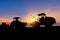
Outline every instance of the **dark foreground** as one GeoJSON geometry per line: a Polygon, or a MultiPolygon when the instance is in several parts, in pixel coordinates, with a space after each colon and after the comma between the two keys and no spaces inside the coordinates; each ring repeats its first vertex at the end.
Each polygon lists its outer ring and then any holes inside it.
{"type": "Polygon", "coordinates": [[[55,27],[48,28],[44,27],[36,28],[7,28],[1,29],[0,27],[0,32],[60,32],[60,26],[53,26],[55,27]]]}
{"type": "Polygon", "coordinates": [[[30,28],[32,29],[29,28],[25,29],[25,32],[60,32],[60,26],[56,26],[54,27],[48,28],[44,27],[36,28],[30,28]]]}

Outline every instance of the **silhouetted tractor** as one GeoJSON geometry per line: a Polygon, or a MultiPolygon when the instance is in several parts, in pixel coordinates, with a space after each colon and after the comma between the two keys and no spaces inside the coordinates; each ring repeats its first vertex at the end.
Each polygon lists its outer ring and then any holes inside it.
{"type": "Polygon", "coordinates": [[[44,27],[52,27],[53,24],[57,22],[56,21],[55,18],[51,17],[47,17],[45,13],[42,13],[37,15],[42,17],[40,19],[39,17],[39,22],[37,26],[44,25],[46,26],[44,27]]]}
{"type": "Polygon", "coordinates": [[[17,20],[21,18],[19,17],[15,17],[12,19],[14,19],[11,23],[11,25],[10,23],[11,28],[15,28],[21,30],[19,29],[23,29],[26,25],[28,23],[22,22],[19,20],[17,20]]]}

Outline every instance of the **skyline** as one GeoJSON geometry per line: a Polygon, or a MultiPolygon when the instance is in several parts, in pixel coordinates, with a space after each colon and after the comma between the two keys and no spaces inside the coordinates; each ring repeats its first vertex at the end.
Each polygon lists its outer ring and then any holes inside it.
{"type": "Polygon", "coordinates": [[[36,20],[38,18],[37,15],[38,14],[43,12],[47,14],[47,16],[51,16],[55,18],[58,24],[59,22],[60,24],[60,0],[0,0],[0,22],[4,22],[2,21],[8,22],[13,20],[13,17],[17,16],[21,17],[22,22],[23,21],[27,21],[28,23],[29,19],[30,21],[32,17],[33,18],[36,20]]]}

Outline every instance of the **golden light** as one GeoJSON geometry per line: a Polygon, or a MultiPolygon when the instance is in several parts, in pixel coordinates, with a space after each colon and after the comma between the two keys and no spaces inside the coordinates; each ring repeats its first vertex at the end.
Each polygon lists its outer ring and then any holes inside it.
{"type": "Polygon", "coordinates": [[[31,18],[30,21],[30,23],[32,23],[37,20],[33,18],[31,18]]]}
{"type": "Polygon", "coordinates": [[[37,20],[33,18],[28,18],[27,21],[28,24],[30,24],[34,22],[35,21],[37,20]]]}
{"type": "Polygon", "coordinates": [[[37,13],[38,12],[28,12],[23,21],[28,23],[29,24],[34,23],[32,22],[37,21],[38,18],[37,13]]]}

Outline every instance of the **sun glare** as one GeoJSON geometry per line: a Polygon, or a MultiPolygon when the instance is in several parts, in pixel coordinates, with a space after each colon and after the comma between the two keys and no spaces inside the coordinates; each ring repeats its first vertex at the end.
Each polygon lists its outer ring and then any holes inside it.
{"type": "Polygon", "coordinates": [[[35,21],[36,21],[36,20],[32,18],[30,21],[31,23],[35,21]]]}

